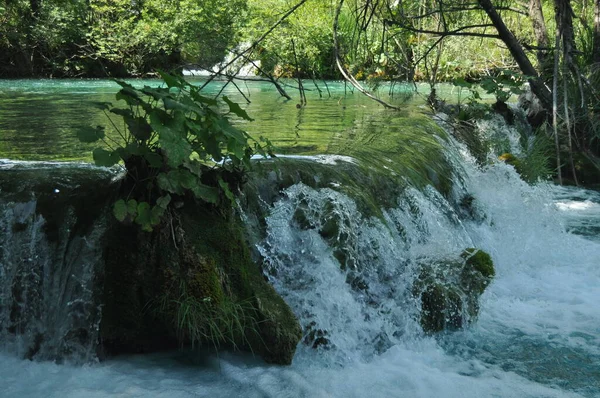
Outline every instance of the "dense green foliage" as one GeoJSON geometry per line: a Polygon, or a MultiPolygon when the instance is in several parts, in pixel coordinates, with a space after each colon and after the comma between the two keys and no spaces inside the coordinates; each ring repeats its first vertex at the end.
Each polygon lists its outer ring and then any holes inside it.
{"type": "Polygon", "coordinates": [[[148,74],[159,68],[170,70],[181,68],[183,62],[209,66],[224,58],[226,48],[234,44],[245,9],[245,0],[222,2],[214,0],[179,0],[167,2],[155,0],[142,1],[106,0],[73,1],[57,0],[1,0],[0,5],[0,77],[39,76],[133,76],[148,74]]]}
{"type": "Polygon", "coordinates": [[[96,104],[104,111],[122,117],[122,129],[111,119],[123,141],[108,140],[101,126],[80,130],[77,135],[82,142],[103,141],[106,147],[98,147],[92,152],[96,165],[109,167],[123,161],[126,169],[130,185],[126,186],[126,195],[114,204],[113,212],[118,221],[138,223],[143,230],[149,231],[160,223],[172,199],[171,195],[183,196],[189,194],[205,202],[218,204],[224,196],[233,200],[230,184],[239,183],[242,171],[250,165],[250,159],[255,151],[266,155],[262,147],[245,132],[233,126],[228,119],[229,113],[247,120],[252,120],[244,110],[225,96],[221,97],[229,109],[225,114],[218,110],[216,100],[201,95],[199,88],[188,83],[183,78],[161,73],[167,87],[154,88],[147,86],[140,89],[121,81],[117,81],[122,87],[115,98],[126,102],[126,108],[115,108],[109,103],[96,104]]]}

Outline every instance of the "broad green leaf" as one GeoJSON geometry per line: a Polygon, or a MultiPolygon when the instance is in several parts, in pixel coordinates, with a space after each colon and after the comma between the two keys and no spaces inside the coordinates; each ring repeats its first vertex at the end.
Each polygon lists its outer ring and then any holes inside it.
{"type": "Polygon", "coordinates": [[[141,91],[145,94],[152,97],[156,100],[160,100],[167,97],[170,97],[171,95],[168,88],[165,88],[161,87],[155,88],[147,86],[145,86],[141,91]]]}
{"type": "Polygon", "coordinates": [[[148,140],[150,137],[152,132],[152,128],[144,117],[130,118],[128,116],[125,120],[127,125],[130,132],[137,140],[144,141],[148,140]]]}
{"type": "Polygon", "coordinates": [[[157,177],[157,181],[158,185],[161,189],[169,192],[174,194],[183,195],[183,190],[181,186],[178,181],[171,178],[169,176],[167,173],[160,173],[157,177]]]}
{"type": "Polygon", "coordinates": [[[233,138],[230,138],[227,143],[227,150],[232,154],[238,159],[242,160],[244,158],[246,145],[241,144],[233,138]]]}
{"type": "Polygon", "coordinates": [[[150,153],[150,149],[146,145],[138,143],[139,142],[135,141],[128,144],[124,147],[117,148],[117,151],[123,160],[126,161],[132,156],[144,156],[149,153],[150,153]]]}
{"type": "Polygon", "coordinates": [[[163,209],[163,210],[166,209],[171,200],[171,196],[168,194],[165,195],[160,197],[159,197],[156,202],[156,206],[157,206],[163,209]]]}
{"type": "Polygon", "coordinates": [[[165,209],[162,208],[158,206],[155,206],[151,208],[150,223],[153,226],[160,224],[161,219],[164,215],[165,209]]]}
{"type": "Polygon", "coordinates": [[[218,203],[219,196],[219,192],[217,188],[208,186],[199,182],[190,189],[198,199],[201,199],[209,203],[216,204],[218,203]]]}
{"type": "Polygon", "coordinates": [[[183,166],[187,169],[193,174],[197,177],[201,177],[204,171],[202,163],[193,159],[189,159],[184,162],[183,166]]]}
{"type": "Polygon", "coordinates": [[[117,115],[125,117],[132,117],[133,119],[133,111],[132,113],[131,109],[117,108],[113,108],[109,110],[111,111],[110,112],[117,115]]]}
{"type": "Polygon", "coordinates": [[[115,217],[119,222],[123,222],[127,216],[128,215],[128,211],[126,202],[122,199],[121,199],[117,201],[116,201],[113,206],[113,214],[115,217]]]}
{"type": "Polygon", "coordinates": [[[198,178],[192,174],[189,170],[185,169],[177,169],[169,172],[169,178],[173,179],[173,180],[177,181],[182,188],[186,189],[190,189],[194,187],[198,182],[198,178]]]}
{"type": "Polygon", "coordinates": [[[250,118],[250,117],[238,104],[231,101],[227,96],[222,96],[223,100],[228,104],[230,112],[233,113],[239,117],[249,121],[253,121],[255,119],[250,118]]]}
{"type": "Polygon", "coordinates": [[[167,173],[160,173],[157,177],[157,181],[160,188],[169,192],[176,194],[183,194],[184,189],[190,189],[198,183],[198,179],[189,171],[185,169],[176,169],[171,171],[167,173]]]}
{"type": "Polygon", "coordinates": [[[220,118],[215,120],[213,125],[219,129],[228,137],[235,139],[239,143],[245,146],[247,145],[247,139],[243,131],[231,125],[226,118],[220,118]]]}
{"type": "Polygon", "coordinates": [[[77,131],[77,135],[78,139],[82,142],[87,143],[95,142],[105,137],[104,127],[100,126],[94,127],[87,126],[77,131]]]}
{"type": "Polygon", "coordinates": [[[233,202],[234,200],[235,202],[235,198],[229,187],[229,185],[221,178],[220,177],[218,181],[219,185],[225,194],[228,199],[233,202]]]}
{"type": "Polygon", "coordinates": [[[168,165],[175,168],[181,165],[193,152],[191,145],[186,139],[187,131],[185,130],[184,119],[176,118],[168,120],[167,123],[163,123],[154,111],[150,116],[150,124],[155,131],[159,133],[159,143],[162,149],[166,152],[168,165]]]}
{"type": "Polygon", "coordinates": [[[128,214],[132,216],[132,218],[135,218],[137,214],[137,210],[138,204],[136,200],[134,199],[130,199],[127,203],[127,210],[128,214]]]}
{"type": "Polygon", "coordinates": [[[472,84],[468,82],[463,78],[457,78],[452,81],[452,84],[458,87],[469,88],[473,87],[472,86],[472,84]]]}
{"type": "Polygon", "coordinates": [[[118,91],[116,95],[115,96],[117,100],[123,100],[129,104],[130,105],[137,105],[139,102],[139,95],[137,91],[133,88],[131,88],[125,87],[118,91]]]}
{"type": "Polygon", "coordinates": [[[194,101],[200,102],[210,106],[214,106],[218,105],[218,104],[217,100],[207,97],[200,95],[199,90],[195,89],[191,89],[193,90],[190,90],[190,94],[194,101]]]}
{"type": "Polygon", "coordinates": [[[184,79],[178,76],[175,76],[162,71],[158,71],[158,72],[161,77],[165,82],[169,88],[175,87],[178,88],[184,88],[187,83],[184,79]]]}
{"type": "Polygon", "coordinates": [[[127,88],[130,89],[135,90],[135,87],[132,85],[126,82],[121,80],[115,79],[114,81],[123,88],[127,88]]]}
{"type": "Polygon", "coordinates": [[[150,104],[143,100],[136,89],[132,88],[125,87],[120,90],[115,96],[118,101],[121,100],[125,101],[129,106],[137,107],[141,107],[145,111],[149,113],[153,108],[150,104]]]}
{"type": "Polygon", "coordinates": [[[202,117],[205,113],[204,109],[194,102],[189,96],[183,96],[179,99],[169,98],[163,98],[163,102],[166,109],[177,109],[187,113],[192,112],[202,117]]]}
{"type": "Polygon", "coordinates": [[[157,153],[153,152],[148,152],[143,155],[144,158],[152,168],[161,168],[163,165],[163,161],[162,156],[157,153]]]}
{"type": "Polygon", "coordinates": [[[152,225],[151,223],[152,219],[151,210],[150,206],[148,202],[139,202],[137,209],[137,216],[134,221],[141,226],[142,230],[150,232],[152,229],[152,225]]]}
{"type": "Polygon", "coordinates": [[[490,78],[485,78],[487,79],[483,79],[480,83],[480,86],[488,93],[492,93],[500,88],[497,83],[497,82],[490,78]]]}
{"type": "Polygon", "coordinates": [[[97,148],[92,151],[94,161],[97,166],[110,167],[118,163],[121,159],[117,151],[108,151],[101,148],[97,148]]]}

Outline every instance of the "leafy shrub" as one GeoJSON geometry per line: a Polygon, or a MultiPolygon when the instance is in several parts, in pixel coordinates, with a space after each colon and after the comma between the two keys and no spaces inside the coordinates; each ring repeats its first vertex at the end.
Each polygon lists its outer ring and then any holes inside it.
{"type": "Polygon", "coordinates": [[[225,175],[241,175],[250,165],[251,156],[256,152],[265,156],[271,149],[268,141],[265,149],[245,132],[232,125],[228,116],[233,115],[249,121],[253,120],[241,107],[223,95],[222,99],[228,109],[227,113],[220,111],[217,100],[203,96],[199,88],[188,83],[181,77],[160,73],[167,87],[154,88],[147,86],[139,89],[123,81],[116,81],[122,87],[116,95],[116,100],[125,102],[126,108],[112,107],[111,103],[103,102],[96,105],[105,113],[122,140],[114,140],[107,136],[102,126],[82,130],[78,132],[79,139],[84,142],[104,141],[105,147],[98,147],[93,150],[93,158],[97,166],[111,167],[123,160],[131,186],[126,196],[114,203],[113,213],[120,222],[136,222],[146,232],[160,223],[172,199],[171,195],[183,196],[189,194],[200,200],[213,204],[219,204],[223,197],[234,200],[229,184],[224,180],[225,175]],[[108,116],[109,112],[122,118],[124,128],[118,128],[116,123],[108,116]]]}

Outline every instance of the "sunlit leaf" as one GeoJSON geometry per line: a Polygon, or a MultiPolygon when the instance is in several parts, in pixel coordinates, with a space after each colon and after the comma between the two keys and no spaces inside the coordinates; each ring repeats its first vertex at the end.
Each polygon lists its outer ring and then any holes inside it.
{"type": "Polygon", "coordinates": [[[219,185],[225,194],[228,199],[233,202],[235,199],[235,198],[229,187],[229,185],[221,178],[220,177],[218,181],[219,185]]]}
{"type": "Polygon", "coordinates": [[[150,124],[153,129],[159,133],[159,141],[161,148],[167,153],[167,164],[172,167],[178,167],[190,156],[193,151],[191,146],[185,136],[186,132],[181,128],[184,124],[184,120],[180,120],[176,118],[170,119],[164,124],[155,112],[150,115],[150,124]]]}
{"type": "Polygon", "coordinates": [[[130,199],[127,203],[127,210],[128,214],[132,216],[134,219],[137,214],[137,210],[138,204],[136,200],[134,199],[130,199]]]}
{"type": "Polygon", "coordinates": [[[151,210],[150,206],[148,202],[139,202],[137,209],[137,216],[134,221],[141,226],[142,230],[149,232],[152,231],[152,217],[151,210]]]}

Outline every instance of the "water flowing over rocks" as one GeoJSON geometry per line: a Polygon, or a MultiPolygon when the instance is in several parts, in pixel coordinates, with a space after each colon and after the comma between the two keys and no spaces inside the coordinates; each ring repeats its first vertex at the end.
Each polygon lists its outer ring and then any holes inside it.
{"type": "Polygon", "coordinates": [[[225,215],[210,207],[186,203],[170,223],[150,233],[116,222],[110,211],[119,186],[119,172],[78,164],[18,163],[4,162],[0,171],[1,213],[0,226],[0,333],[2,340],[20,355],[29,358],[86,362],[100,356],[129,352],[147,352],[196,344],[230,347],[254,351],[270,363],[290,364],[301,334],[297,321],[287,305],[264,279],[258,266],[253,262],[239,222],[234,214],[225,215]]]}

